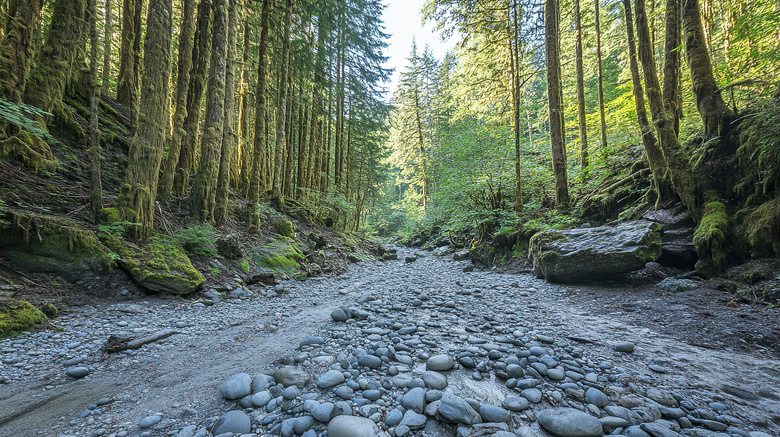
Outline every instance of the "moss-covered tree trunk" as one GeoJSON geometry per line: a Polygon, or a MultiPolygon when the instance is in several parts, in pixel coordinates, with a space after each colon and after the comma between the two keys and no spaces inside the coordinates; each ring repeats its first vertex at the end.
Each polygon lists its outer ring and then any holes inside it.
{"type": "Polygon", "coordinates": [[[90,113],[89,128],[90,150],[90,209],[93,220],[97,223],[102,206],[103,196],[102,197],[101,168],[102,150],[100,144],[100,138],[98,112],[98,100],[100,97],[100,88],[98,80],[98,46],[97,13],[96,0],[89,0],[89,8],[90,42],[91,46],[90,55],[90,77],[91,81],[90,94],[90,113]]]}
{"type": "Polygon", "coordinates": [[[290,32],[292,13],[292,0],[286,0],[285,3],[283,23],[283,30],[279,84],[279,99],[277,103],[276,132],[276,145],[274,155],[274,165],[272,189],[273,193],[276,198],[281,198],[283,189],[283,170],[285,150],[287,146],[288,139],[286,133],[287,109],[287,103],[289,83],[288,79],[290,59],[290,32]]]}
{"type": "MultiPolygon", "coordinates": [[[[510,68],[512,87],[512,108],[513,132],[515,159],[515,185],[514,208],[515,212],[520,212],[524,207],[524,199],[522,194],[523,178],[523,167],[521,161],[521,137],[520,124],[521,120],[520,111],[521,104],[520,97],[521,89],[520,72],[521,64],[520,13],[519,5],[514,4],[509,0],[507,0],[507,26],[510,54],[510,68]]],[[[356,222],[359,221],[359,212],[356,218],[356,222]]]]}
{"type": "Polygon", "coordinates": [[[117,82],[117,101],[134,110],[138,100],[139,78],[138,74],[140,61],[141,21],[144,0],[124,0],[123,4],[120,55],[120,64],[117,82]]]}
{"type": "Polygon", "coordinates": [[[555,201],[557,208],[568,209],[570,202],[567,177],[562,94],[558,19],[559,21],[559,0],[545,0],[544,20],[545,26],[545,49],[547,65],[548,112],[549,116],[552,162],[555,184],[555,201]]]}
{"type": "Polygon", "coordinates": [[[263,188],[265,161],[265,142],[267,134],[267,78],[268,62],[267,58],[268,48],[269,18],[272,7],[272,0],[264,0],[261,15],[261,31],[259,45],[258,79],[256,91],[257,105],[255,116],[255,130],[253,142],[253,160],[248,197],[248,219],[250,232],[256,232],[259,228],[259,217],[257,210],[260,192],[263,188]]]}
{"type": "Polygon", "coordinates": [[[673,200],[674,195],[662,149],[658,143],[653,128],[650,124],[647,116],[645,99],[637,59],[633,23],[633,14],[631,8],[631,0],[623,0],[628,44],[629,65],[631,73],[633,88],[633,92],[639,127],[642,134],[642,141],[651,171],[653,179],[652,185],[657,197],[657,204],[663,201],[673,200]]]}
{"type": "Polygon", "coordinates": [[[102,77],[102,89],[108,89],[110,75],[112,47],[111,46],[113,37],[112,10],[112,0],[105,0],[104,34],[103,43],[103,54],[102,77]]]}
{"type": "Polygon", "coordinates": [[[211,0],[201,0],[198,10],[198,14],[192,58],[193,66],[191,70],[190,83],[187,98],[186,115],[184,125],[184,129],[186,133],[181,146],[179,161],[175,171],[173,193],[181,197],[185,195],[188,187],[190,175],[195,168],[196,158],[196,149],[200,143],[199,133],[203,92],[206,84],[211,46],[212,6],[211,0]]]}
{"type": "Polygon", "coordinates": [[[580,0],[574,0],[575,28],[576,39],[575,42],[575,53],[576,75],[578,118],[581,159],[581,167],[583,174],[583,180],[587,179],[587,169],[589,162],[587,139],[587,127],[586,123],[584,73],[582,45],[582,29],[580,5],[580,0]]]}
{"type": "MultiPolygon", "coordinates": [[[[306,188],[307,172],[306,174],[308,158],[311,156],[307,151],[307,131],[310,109],[310,105],[306,105],[305,101],[302,105],[302,114],[300,118],[299,135],[296,182],[296,189],[294,195],[296,199],[300,198],[302,192],[301,188],[306,188]]],[[[305,95],[301,97],[304,99],[305,95]]]]}
{"type": "Polygon", "coordinates": [[[679,87],[680,65],[680,54],[679,50],[680,42],[680,0],[666,0],[666,33],[664,50],[665,56],[663,75],[663,95],[664,107],[668,117],[672,122],[675,132],[679,137],[679,127],[681,111],[678,105],[680,91],[679,87]]]}
{"type": "Polygon", "coordinates": [[[86,16],[87,0],[57,0],[53,7],[50,29],[43,47],[38,55],[35,68],[32,70],[25,88],[25,102],[59,116],[63,116],[62,107],[62,101],[65,91],[70,79],[75,57],[81,46],[88,27],[85,20],[86,16]]]}
{"type": "Polygon", "coordinates": [[[20,103],[24,94],[33,55],[33,31],[41,17],[41,11],[44,0],[26,0],[21,6],[12,8],[9,13],[16,11],[13,16],[9,16],[6,32],[0,40],[0,94],[10,101],[16,103],[20,103]]]}
{"type": "Polygon", "coordinates": [[[695,218],[697,212],[698,188],[688,158],[681,146],[675,133],[673,124],[665,112],[655,60],[653,52],[644,4],[644,0],[635,0],[635,8],[639,58],[642,64],[646,88],[651,114],[655,129],[663,151],[664,158],[672,185],[683,204],[695,218]]]}
{"type": "Polygon", "coordinates": [[[682,0],[682,23],[687,64],[691,72],[692,83],[698,111],[703,120],[706,137],[723,136],[729,131],[730,123],[735,119],[736,115],[733,110],[726,105],[714,78],[712,65],[705,38],[699,8],[699,0],[682,0]]]}
{"type": "Polygon", "coordinates": [[[216,208],[214,214],[214,223],[220,226],[226,222],[228,215],[229,190],[231,181],[231,170],[234,152],[237,142],[237,137],[235,127],[235,80],[237,32],[237,0],[231,0],[228,10],[227,61],[225,80],[225,94],[223,134],[221,146],[221,156],[217,181],[216,200],[216,208]]]}
{"type": "Polygon", "coordinates": [[[598,90],[599,106],[601,141],[601,146],[602,150],[606,150],[607,144],[604,97],[603,88],[603,73],[602,64],[601,43],[600,20],[600,0],[594,1],[595,7],[595,22],[596,44],[598,90]]]}
{"type": "Polygon", "coordinates": [[[189,91],[195,28],[195,16],[196,0],[184,0],[183,5],[181,30],[179,37],[179,51],[177,69],[178,67],[175,100],[176,106],[173,118],[173,127],[168,152],[163,164],[159,182],[158,198],[165,199],[171,197],[176,166],[179,162],[182,144],[186,136],[184,128],[184,123],[187,116],[187,100],[189,91]]]}
{"type": "Polygon", "coordinates": [[[251,26],[249,24],[249,20],[245,18],[243,31],[242,59],[240,93],[240,112],[241,116],[239,125],[240,159],[238,187],[239,191],[245,196],[247,195],[250,183],[250,170],[252,167],[252,152],[250,112],[249,93],[249,63],[251,26]]]}
{"type": "Polygon", "coordinates": [[[213,221],[216,207],[216,196],[217,182],[221,158],[224,122],[226,75],[227,69],[227,33],[228,21],[227,0],[215,0],[213,11],[212,53],[209,70],[209,78],[206,96],[206,105],[204,125],[200,151],[200,159],[189,200],[190,211],[193,216],[206,220],[213,221]]]}
{"type": "Polygon", "coordinates": [[[130,146],[127,173],[121,191],[118,204],[125,220],[141,224],[128,230],[129,236],[139,239],[146,238],[153,227],[154,209],[160,166],[165,144],[167,107],[170,66],[172,22],[172,0],[150,0],[145,41],[145,53],[143,65],[143,77],[139,107],[139,123],[130,146]]]}

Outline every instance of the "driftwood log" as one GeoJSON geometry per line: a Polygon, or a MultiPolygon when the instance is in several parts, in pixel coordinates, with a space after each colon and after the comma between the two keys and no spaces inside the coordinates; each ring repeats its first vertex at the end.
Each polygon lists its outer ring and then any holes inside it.
{"type": "Polygon", "coordinates": [[[166,338],[178,333],[178,331],[171,329],[165,329],[144,337],[137,337],[117,336],[111,335],[105,344],[101,348],[102,351],[106,353],[111,353],[120,352],[129,349],[138,349],[144,345],[166,338]]]}

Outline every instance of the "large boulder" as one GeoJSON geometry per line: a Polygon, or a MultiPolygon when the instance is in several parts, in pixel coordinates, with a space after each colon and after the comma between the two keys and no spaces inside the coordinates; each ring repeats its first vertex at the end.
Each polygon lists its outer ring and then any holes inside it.
{"type": "Polygon", "coordinates": [[[650,210],[642,218],[661,224],[662,255],[657,259],[661,265],[680,268],[693,268],[698,260],[698,256],[693,241],[694,221],[684,207],[678,206],[672,209],[650,210]]]}
{"type": "Polygon", "coordinates": [[[162,235],[155,235],[147,240],[143,245],[137,245],[128,241],[108,236],[102,241],[120,256],[119,264],[127,272],[138,285],[152,291],[176,294],[188,294],[196,290],[204,281],[202,275],[195,269],[178,241],[172,238],[162,235]]]}
{"type": "Polygon", "coordinates": [[[626,273],[643,268],[647,262],[654,261],[660,257],[662,250],[660,233],[661,225],[645,220],[621,223],[615,226],[607,226],[561,230],[547,230],[538,233],[531,238],[529,245],[529,259],[533,264],[535,276],[554,282],[582,282],[605,279],[617,274],[626,273]]]}

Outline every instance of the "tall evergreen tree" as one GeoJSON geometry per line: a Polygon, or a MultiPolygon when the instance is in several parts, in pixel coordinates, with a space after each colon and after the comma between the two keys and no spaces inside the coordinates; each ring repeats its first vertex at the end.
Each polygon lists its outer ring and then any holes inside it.
{"type": "Polygon", "coordinates": [[[568,187],[565,143],[561,75],[559,33],[559,0],[545,0],[544,18],[545,22],[545,50],[547,66],[547,84],[550,133],[550,140],[553,170],[555,182],[555,203],[558,208],[568,209],[570,202],[568,187]]]}

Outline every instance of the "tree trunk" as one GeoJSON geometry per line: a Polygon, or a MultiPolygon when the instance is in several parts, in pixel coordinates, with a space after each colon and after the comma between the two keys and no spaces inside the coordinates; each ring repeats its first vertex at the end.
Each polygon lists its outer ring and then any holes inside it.
{"type": "Polygon", "coordinates": [[[193,64],[190,75],[190,82],[187,97],[186,115],[184,125],[185,134],[182,144],[177,168],[174,176],[173,193],[181,197],[185,196],[191,172],[194,170],[196,162],[196,149],[200,142],[200,126],[202,99],[207,77],[211,47],[212,7],[211,0],[201,0],[198,10],[198,15],[193,45],[192,60],[193,64]]]}
{"type": "Polygon", "coordinates": [[[25,102],[61,117],[67,118],[62,109],[62,101],[66,87],[70,79],[75,57],[78,52],[87,28],[86,20],[87,0],[59,0],[54,3],[50,29],[43,48],[38,56],[36,66],[31,72],[25,87],[25,102]]]}
{"type": "MultiPolygon", "coordinates": [[[[307,129],[306,129],[309,119],[310,105],[302,104],[302,116],[300,121],[300,125],[297,168],[295,198],[299,199],[301,195],[301,188],[307,188],[307,171],[308,160],[310,159],[311,153],[307,153],[307,129]]],[[[313,96],[312,94],[311,100],[313,100],[313,96]]],[[[303,95],[301,99],[305,98],[303,95]]]]}
{"type": "Polygon", "coordinates": [[[245,196],[247,195],[250,183],[250,170],[252,167],[252,150],[250,124],[249,81],[249,56],[251,28],[248,17],[244,21],[243,35],[241,76],[240,95],[240,114],[241,114],[239,131],[240,151],[240,166],[238,186],[241,193],[245,196]]]}
{"type": "Polygon", "coordinates": [[[587,180],[587,169],[589,162],[587,139],[586,110],[585,106],[584,83],[584,72],[582,42],[582,29],[580,5],[580,0],[574,0],[575,28],[576,37],[575,46],[576,79],[577,95],[578,117],[581,158],[581,163],[582,177],[583,181],[587,180]]]}
{"type": "Polygon", "coordinates": [[[193,40],[195,28],[195,22],[194,17],[196,4],[196,0],[183,0],[182,24],[179,39],[178,71],[176,87],[176,107],[173,118],[173,126],[170,144],[160,177],[158,197],[165,200],[171,196],[173,188],[174,176],[176,172],[176,167],[179,162],[183,140],[186,136],[184,125],[187,114],[187,104],[190,82],[190,72],[192,68],[193,40]]]}
{"type": "Polygon", "coordinates": [[[20,103],[24,95],[32,61],[34,45],[32,44],[33,32],[41,16],[43,0],[27,0],[19,7],[11,8],[10,12],[15,12],[13,16],[9,16],[7,31],[0,41],[0,95],[15,103],[20,103]]]}
{"type": "Polygon", "coordinates": [[[122,14],[122,24],[120,54],[120,66],[117,81],[117,101],[134,110],[138,99],[138,64],[140,57],[141,17],[143,6],[143,0],[124,0],[122,14]]]}
{"type": "Polygon", "coordinates": [[[103,50],[102,81],[102,89],[108,89],[110,75],[112,46],[111,45],[113,37],[112,10],[112,0],[105,0],[105,8],[103,50]]]}
{"type": "Polygon", "coordinates": [[[658,143],[653,129],[648,120],[643,89],[636,57],[636,51],[633,24],[633,14],[631,10],[631,0],[622,0],[625,11],[629,58],[629,62],[633,86],[633,92],[640,130],[642,134],[642,141],[653,178],[652,184],[657,196],[657,204],[663,201],[672,199],[674,195],[662,149],[658,143]]]}
{"type": "Polygon", "coordinates": [[[523,210],[524,204],[522,193],[523,178],[521,160],[520,105],[520,35],[520,21],[518,16],[520,13],[515,5],[507,4],[507,27],[509,34],[509,44],[511,60],[510,67],[512,86],[512,100],[514,145],[515,153],[515,186],[514,209],[517,213],[523,210]]]}
{"type": "Polygon", "coordinates": [[[705,40],[699,8],[698,0],[682,0],[682,23],[687,63],[691,72],[692,83],[698,111],[702,118],[704,124],[705,136],[709,138],[716,136],[725,137],[730,130],[730,124],[736,117],[734,111],[725,104],[714,79],[712,65],[705,40]]]}
{"type": "Polygon", "coordinates": [[[680,0],[666,0],[666,18],[665,57],[663,74],[663,100],[665,110],[674,127],[675,134],[679,136],[679,128],[681,108],[678,108],[680,60],[679,48],[680,44],[680,0]]]}
{"type": "Polygon", "coordinates": [[[597,65],[598,90],[601,135],[601,146],[602,150],[606,150],[607,144],[606,128],[603,85],[603,76],[602,65],[601,44],[600,21],[600,0],[595,0],[595,21],[596,43],[597,65]]]}
{"type": "Polygon", "coordinates": [[[292,0],[286,0],[285,5],[283,23],[284,32],[282,42],[279,87],[279,100],[277,103],[276,145],[274,157],[274,167],[272,188],[275,198],[281,198],[283,187],[283,170],[285,150],[288,145],[286,133],[287,104],[289,81],[288,81],[290,58],[290,32],[292,13],[292,0]]]}
{"type": "Polygon", "coordinates": [[[674,189],[683,204],[695,218],[697,209],[698,190],[690,166],[689,160],[681,146],[674,131],[673,125],[666,115],[664,108],[660,85],[657,74],[655,59],[650,41],[650,37],[644,5],[644,0],[635,0],[635,6],[639,56],[642,66],[651,114],[658,138],[660,142],[671,182],[674,189]]]}
{"type": "Polygon", "coordinates": [[[561,73],[559,43],[559,29],[558,25],[559,15],[559,5],[558,0],[545,0],[544,20],[545,24],[545,48],[547,63],[547,83],[551,149],[553,170],[555,182],[555,202],[557,207],[563,210],[568,209],[570,202],[568,187],[567,175],[562,96],[561,73]]]}
{"type": "Polygon", "coordinates": [[[205,221],[213,221],[216,207],[216,196],[217,182],[221,159],[221,153],[223,138],[227,61],[227,31],[228,23],[227,4],[228,0],[215,0],[213,11],[213,24],[212,45],[206,101],[204,129],[201,141],[201,153],[198,167],[193,184],[193,188],[189,198],[190,214],[205,221]]]}
{"type": "Polygon", "coordinates": [[[90,41],[91,45],[90,56],[90,71],[91,87],[89,99],[90,103],[89,135],[90,145],[90,211],[94,222],[97,223],[102,206],[101,159],[101,151],[98,112],[98,100],[100,97],[100,89],[98,81],[98,47],[97,14],[96,0],[89,0],[89,9],[90,41]]]}
{"type": "Polygon", "coordinates": [[[169,84],[172,19],[172,0],[150,0],[145,43],[144,70],[142,88],[139,107],[139,124],[130,145],[127,172],[118,202],[124,219],[131,222],[138,222],[140,226],[131,227],[128,231],[130,237],[141,239],[146,238],[153,227],[154,207],[160,166],[164,148],[166,129],[165,119],[169,84]]]}
{"type": "Polygon", "coordinates": [[[257,106],[255,114],[255,130],[253,144],[253,161],[248,200],[249,205],[248,218],[250,232],[256,232],[259,228],[259,217],[257,211],[257,204],[259,200],[260,191],[263,187],[263,175],[265,151],[265,143],[267,132],[267,103],[267,74],[268,62],[267,58],[268,44],[268,34],[269,18],[272,7],[272,0],[263,0],[261,16],[261,31],[259,45],[258,79],[256,91],[257,106]]]}
{"type": "Polygon", "coordinates": [[[226,224],[228,214],[227,210],[229,198],[229,192],[234,151],[237,143],[237,138],[235,132],[235,78],[237,34],[237,0],[230,0],[228,23],[227,50],[227,63],[225,79],[225,88],[224,123],[221,150],[221,158],[217,182],[216,199],[216,209],[214,215],[214,221],[216,225],[226,224]]]}

